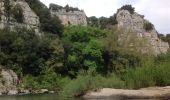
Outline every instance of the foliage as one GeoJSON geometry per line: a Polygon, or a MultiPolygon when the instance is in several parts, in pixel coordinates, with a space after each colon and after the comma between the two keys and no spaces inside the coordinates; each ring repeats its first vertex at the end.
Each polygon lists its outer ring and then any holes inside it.
{"type": "Polygon", "coordinates": [[[98,27],[102,29],[106,29],[111,28],[109,27],[117,24],[116,15],[115,13],[114,15],[109,17],[110,18],[103,17],[97,18],[94,16],[88,18],[88,25],[94,27],[98,27]]]}
{"type": "Polygon", "coordinates": [[[66,27],[66,29],[64,35],[65,38],[63,39],[64,43],[65,51],[66,54],[65,59],[65,67],[67,67],[69,73],[72,77],[76,77],[77,73],[82,70],[88,70],[93,69],[93,71],[97,71],[102,65],[103,62],[102,57],[102,49],[100,43],[96,38],[97,37],[101,37],[105,36],[105,31],[100,30],[96,28],[87,27],[79,26],[72,26],[70,27],[66,27]]]}
{"type": "Polygon", "coordinates": [[[68,5],[67,5],[64,7],[60,6],[56,4],[50,4],[50,9],[58,11],[58,10],[65,9],[67,11],[65,12],[76,11],[81,11],[77,8],[71,7],[68,5]]]}
{"type": "Polygon", "coordinates": [[[48,73],[47,73],[43,75],[37,76],[39,77],[35,77],[31,75],[27,75],[23,77],[22,82],[21,84],[23,85],[21,86],[27,89],[35,90],[36,89],[38,90],[44,88],[58,92],[60,90],[70,81],[70,79],[66,77],[62,77],[58,75],[54,72],[50,72],[48,73]]]}
{"type": "Polygon", "coordinates": [[[73,80],[68,84],[66,85],[60,95],[67,97],[78,97],[86,93],[87,91],[92,90],[97,90],[101,88],[123,88],[124,86],[124,82],[120,80],[117,76],[113,74],[113,75],[106,77],[104,77],[100,75],[94,76],[89,75],[85,74],[87,75],[80,75],[77,77],[78,78],[73,80]]]}
{"type": "Polygon", "coordinates": [[[149,23],[151,22],[148,22],[144,23],[144,29],[147,31],[153,30],[153,24],[149,23]]]}
{"type": "Polygon", "coordinates": [[[135,68],[136,66],[140,66],[140,65],[142,62],[142,56],[141,54],[137,52],[133,52],[126,48],[124,48],[120,47],[118,43],[117,44],[118,38],[116,37],[118,37],[116,33],[109,33],[111,34],[107,34],[107,36],[102,40],[103,52],[104,65],[103,70],[106,73],[110,73],[114,72],[119,73],[125,73],[127,69],[131,68],[135,68]]]}
{"type": "Polygon", "coordinates": [[[170,34],[167,34],[165,37],[164,34],[158,34],[158,37],[162,40],[169,43],[170,46],[170,34]]]}
{"type": "Polygon", "coordinates": [[[15,6],[12,10],[13,15],[17,22],[19,23],[23,23],[24,20],[23,11],[20,5],[15,5],[15,6]]]}
{"type": "MultiPolygon", "coordinates": [[[[10,0],[4,0],[4,5],[7,18],[11,17],[10,16],[11,10],[10,0]]],[[[10,20],[8,19],[7,19],[8,21],[10,20]]]]}
{"type": "Polygon", "coordinates": [[[132,14],[134,14],[135,10],[134,6],[133,8],[132,5],[126,5],[122,6],[119,10],[118,8],[118,12],[121,10],[127,10],[132,14]]]}
{"type": "Polygon", "coordinates": [[[170,69],[169,65],[170,63],[166,61],[169,59],[169,55],[165,55],[161,57],[161,59],[165,59],[164,60],[160,60],[159,61],[160,57],[159,56],[157,60],[156,61],[155,59],[156,63],[151,60],[148,60],[145,64],[144,63],[142,67],[139,67],[135,69],[129,69],[127,73],[125,74],[123,79],[125,80],[127,88],[132,88],[130,89],[135,88],[135,89],[137,88],[141,88],[151,86],[165,86],[170,85],[169,74],[170,69]]]}
{"type": "MultiPolygon", "coordinates": [[[[18,30],[17,32],[13,32],[3,31],[0,32],[0,65],[3,65],[20,73],[17,73],[22,76],[23,75],[32,74],[30,75],[36,76],[40,74],[45,68],[44,66],[47,60],[49,61],[50,59],[53,60],[52,58],[55,58],[55,64],[62,63],[62,51],[56,51],[62,49],[62,46],[60,45],[55,45],[52,47],[50,47],[53,41],[56,41],[57,37],[56,38],[55,40],[47,36],[42,39],[41,39],[37,36],[36,36],[34,32],[25,30],[18,30]],[[59,55],[54,55],[57,54],[59,55]]],[[[49,65],[48,67],[50,68],[50,67],[54,68],[54,65],[53,67],[49,65]]]]}
{"type": "Polygon", "coordinates": [[[37,15],[39,16],[41,25],[41,30],[47,32],[55,34],[59,34],[57,35],[62,36],[63,30],[63,24],[62,26],[61,22],[58,17],[54,16],[56,17],[52,17],[48,8],[38,0],[26,0],[26,1],[37,15]]]}
{"type": "Polygon", "coordinates": [[[94,27],[99,27],[99,23],[98,18],[97,18],[94,16],[90,17],[88,17],[88,25],[94,27]]]}

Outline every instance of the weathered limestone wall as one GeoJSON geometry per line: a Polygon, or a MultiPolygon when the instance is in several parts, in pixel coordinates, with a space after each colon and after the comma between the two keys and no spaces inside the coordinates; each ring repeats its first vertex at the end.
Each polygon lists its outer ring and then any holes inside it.
{"type": "Polygon", "coordinates": [[[15,27],[20,27],[18,28],[24,27],[28,29],[33,29],[37,34],[41,34],[39,32],[40,21],[39,23],[39,17],[33,12],[29,6],[25,1],[26,0],[19,0],[13,1],[15,0],[10,0],[10,4],[12,8],[13,7],[16,5],[20,5],[23,11],[23,16],[24,18],[23,23],[17,23],[17,22],[11,15],[10,18],[7,18],[4,5],[4,1],[2,0],[0,2],[0,13],[1,11],[0,18],[1,18],[0,23],[0,29],[4,29],[5,27],[9,27],[10,30],[14,30],[15,27]],[[9,21],[6,20],[9,19],[9,21]]]}
{"type": "Polygon", "coordinates": [[[169,44],[165,42],[164,42],[160,39],[159,39],[157,34],[158,34],[154,26],[153,25],[153,29],[149,30],[149,31],[145,29],[144,25],[147,23],[151,23],[143,18],[145,17],[141,15],[140,15],[135,12],[134,14],[130,14],[129,11],[125,10],[122,10],[117,13],[118,29],[123,31],[119,33],[119,43],[123,45],[129,49],[131,49],[135,48],[135,50],[137,50],[143,53],[147,53],[157,55],[161,53],[166,53],[169,48],[169,44]]]}
{"type": "Polygon", "coordinates": [[[11,70],[9,70],[1,69],[0,72],[1,77],[0,78],[0,95],[5,94],[9,94],[10,95],[19,93],[18,92],[17,87],[19,79],[18,81],[18,77],[16,73],[11,70]]]}
{"type": "Polygon", "coordinates": [[[72,11],[66,12],[66,10],[65,9],[61,9],[57,11],[57,10],[50,9],[51,15],[54,16],[58,16],[60,20],[61,20],[63,25],[82,25],[86,26],[87,24],[86,13],[85,15],[84,11],[72,11]]]}

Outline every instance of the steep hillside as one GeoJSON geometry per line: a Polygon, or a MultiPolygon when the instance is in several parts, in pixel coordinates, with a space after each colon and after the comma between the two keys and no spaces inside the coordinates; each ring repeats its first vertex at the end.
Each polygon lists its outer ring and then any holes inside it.
{"type": "Polygon", "coordinates": [[[0,9],[1,7],[0,12],[1,12],[0,19],[0,29],[4,29],[6,28],[12,30],[14,30],[14,28],[25,28],[33,30],[38,34],[40,34],[39,31],[40,21],[39,23],[39,18],[32,10],[27,3],[23,0],[1,0],[0,3],[0,9]]]}

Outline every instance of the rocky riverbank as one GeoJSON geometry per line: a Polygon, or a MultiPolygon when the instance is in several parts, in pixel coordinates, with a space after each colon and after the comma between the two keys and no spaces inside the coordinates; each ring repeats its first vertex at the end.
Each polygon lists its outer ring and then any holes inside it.
{"type": "Polygon", "coordinates": [[[19,84],[19,80],[17,75],[14,71],[6,69],[1,69],[0,72],[0,95],[10,95],[25,94],[32,94],[47,93],[54,93],[54,91],[50,91],[47,89],[34,90],[32,89],[25,89],[18,86],[19,84]]]}
{"type": "Polygon", "coordinates": [[[104,88],[95,92],[90,92],[86,93],[83,97],[87,99],[99,99],[97,98],[104,99],[114,98],[118,98],[125,99],[123,98],[134,99],[157,99],[162,98],[166,99],[170,98],[170,86],[166,86],[168,87],[154,87],[144,88],[137,90],[130,90],[118,89],[104,88]]]}

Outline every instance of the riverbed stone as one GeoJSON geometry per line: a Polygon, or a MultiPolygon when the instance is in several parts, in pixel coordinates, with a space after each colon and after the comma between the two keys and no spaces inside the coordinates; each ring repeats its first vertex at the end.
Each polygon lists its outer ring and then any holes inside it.
{"type": "Polygon", "coordinates": [[[14,95],[18,94],[18,91],[16,90],[9,90],[8,93],[8,95],[14,95]]]}
{"type": "Polygon", "coordinates": [[[48,89],[42,89],[41,88],[40,93],[48,93],[49,92],[48,89]]]}

